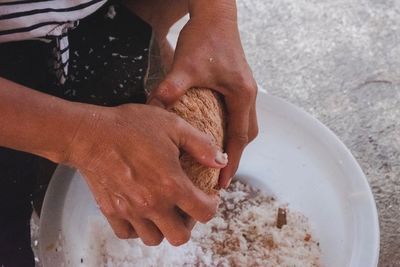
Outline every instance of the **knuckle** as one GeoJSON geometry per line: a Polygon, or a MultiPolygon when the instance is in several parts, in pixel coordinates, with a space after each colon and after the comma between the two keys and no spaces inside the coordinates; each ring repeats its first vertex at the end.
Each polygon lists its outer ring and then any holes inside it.
{"type": "Polygon", "coordinates": [[[176,187],[176,182],[173,176],[173,174],[169,174],[167,175],[163,174],[165,175],[161,176],[161,182],[163,189],[172,190],[176,187]]]}
{"type": "Polygon", "coordinates": [[[247,144],[249,141],[249,136],[246,134],[240,134],[236,135],[236,138],[240,144],[247,144]]]}
{"type": "Polygon", "coordinates": [[[248,78],[248,76],[239,75],[239,80],[238,82],[240,91],[242,96],[248,98],[249,100],[253,100],[255,97],[257,93],[257,85],[253,78],[248,78]]]}
{"type": "Polygon", "coordinates": [[[190,124],[183,119],[177,116],[175,116],[175,117],[173,120],[173,124],[174,130],[177,135],[179,139],[178,143],[182,146],[186,144],[188,140],[188,134],[190,131],[190,124]]]}
{"type": "Polygon", "coordinates": [[[158,87],[155,93],[157,97],[157,98],[162,99],[170,103],[174,102],[175,99],[176,101],[176,97],[180,95],[183,86],[183,82],[178,79],[165,79],[158,87]]]}
{"type": "Polygon", "coordinates": [[[249,135],[248,143],[249,143],[255,140],[258,135],[258,133],[253,133],[249,135]]]}
{"type": "Polygon", "coordinates": [[[157,91],[156,90],[156,94],[158,97],[162,97],[162,98],[168,95],[175,90],[176,86],[176,84],[174,81],[165,79],[161,84],[160,84],[157,91]]]}
{"type": "Polygon", "coordinates": [[[187,128],[188,124],[185,120],[178,116],[174,115],[173,114],[172,121],[174,126],[178,132],[182,132],[187,128]]]}
{"type": "Polygon", "coordinates": [[[232,139],[238,144],[242,146],[243,146],[249,143],[249,136],[247,132],[233,132],[230,136],[231,140],[232,139]]]}
{"type": "Polygon", "coordinates": [[[249,142],[253,141],[258,135],[259,133],[259,129],[257,125],[255,126],[254,127],[249,134],[249,142]]]}
{"type": "Polygon", "coordinates": [[[139,209],[143,211],[144,212],[152,212],[157,206],[157,201],[153,194],[149,193],[146,194],[139,197],[137,203],[139,207],[139,209]]]}
{"type": "Polygon", "coordinates": [[[187,184],[183,182],[182,183],[178,183],[176,188],[174,198],[175,202],[180,202],[178,203],[185,202],[189,202],[192,197],[194,193],[193,191],[188,184],[187,184]]]}
{"type": "Polygon", "coordinates": [[[101,206],[101,208],[100,206],[102,212],[107,218],[111,218],[116,217],[118,213],[117,212],[115,209],[111,208],[106,208],[101,206]]]}
{"type": "Polygon", "coordinates": [[[163,191],[168,198],[173,198],[180,194],[180,188],[179,184],[175,179],[175,177],[171,176],[169,177],[164,177],[163,179],[162,186],[163,191]]]}

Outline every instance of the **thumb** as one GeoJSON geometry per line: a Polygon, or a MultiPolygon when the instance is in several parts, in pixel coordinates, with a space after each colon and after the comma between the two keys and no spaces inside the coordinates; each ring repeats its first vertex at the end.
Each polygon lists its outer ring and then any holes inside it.
{"type": "Polygon", "coordinates": [[[148,104],[164,108],[172,106],[190,87],[190,76],[184,72],[180,71],[171,71],[161,83],[151,92],[147,102],[148,104]]]}
{"type": "Polygon", "coordinates": [[[227,154],[222,152],[218,145],[216,145],[214,139],[209,135],[198,130],[182,119],[181,126],[178,127],[178,146],[189,154],[201,164],[211,168],[224,168],[228,162],[228,158],[227,154]]]}

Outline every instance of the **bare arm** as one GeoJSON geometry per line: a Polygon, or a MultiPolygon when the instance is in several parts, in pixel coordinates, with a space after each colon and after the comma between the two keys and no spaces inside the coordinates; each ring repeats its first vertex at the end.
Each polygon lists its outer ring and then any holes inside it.
{"type": "Polygon", "coordinates": [[[68,164],[79,169],[84,176],[100,208],[107,218],[117,236],[121,238],[130,238],[140,236],[145,244],[156,245],[160,243],[164,236],[174,245],[180,245],[189,239],[191,230],[180,213],[179,209],[200,221],[206,222],[215,214],[218,198],[207,195],[193,185],[182,169],[179,161],[180,149],[185,150],[201,163],[212,168],[223,168],[226,164],[221,153],[208,136],[197,130],[175,115],[159,108],[146,105],[129,104],[111,108],[69,102],[38,92],[4,79],[0,79],[0,146],[6,147],[31,153],[45,157],[55,162],[68,164]]]}
{"type": "MultiPolygon", "coordinates": [[[[187,0],[185,4],[180,0],[169,0],[168,3],[188,8],[190,19],[180,33],[176,49],[171,66],[164,81],[153,92],[149,99],[150,104],[167,107],[173,105],[190,87],[203,87],[215,90],[224,95],[227,111],[227,138],[225,147],[230,159],[227,167],[222,170],[220,177],[220,185],[226,189],[238,167],[243,150],[257,135],[258,129],[256,114],[256,102],[257,86],[245,56],[241,43],[237,21],[236,0],[187,0]]],[[[168,7],[163,11],[159,9],[157,13],[170,12],[168,7]]]]}
{"type": "Polygon", "coordinates": [[[49,159],[58,163],[63,161],[68,147],[71,142],[81,120],[89,105],[84,105],[67,101],[35,91],[0,77],[0,146],[6,147],[35,154],[49,159]]]}

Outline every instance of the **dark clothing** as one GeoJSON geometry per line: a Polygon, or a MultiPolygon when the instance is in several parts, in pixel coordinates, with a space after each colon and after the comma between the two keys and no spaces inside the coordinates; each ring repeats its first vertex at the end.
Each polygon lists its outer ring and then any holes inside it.
{"type": "MultiPolygon", "coordinates": [[[[125,8],[119,5],[114,5],[117,15],[112,19],[104,15],[108,10],[108,6],[103,6],[100,10],[81,21],[79,27],[71,31],[69,37],[70,52],[69,71],[69,77],[64,85],[60,85],[50,69],[49,61],[52,57],[52,49],[55,43],[45,43],[37,41],[29,41],[6,43],[0,44],[0,76],[22,84],[31,88],[69,100],[100,105],[109,106],[135,102],[143,103],[145,99],[143,80],[147,69],[148,49],[151,37],[151,28],[145,23],[125,8]]],[[[29,154],[0,147],[0,266],[11,267],[27,267],[34,266],[34,262],[30,238],[30,220],[32,212],[32,202],[39,210],[50,177],[55,168],[55,164],[45,159],[29,154]]]]}

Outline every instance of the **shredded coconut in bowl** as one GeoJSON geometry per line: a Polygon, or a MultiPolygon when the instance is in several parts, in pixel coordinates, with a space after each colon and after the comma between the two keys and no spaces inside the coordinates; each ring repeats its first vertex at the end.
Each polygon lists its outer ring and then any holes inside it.
{"type": "Polygon", "coordinates": [[[300,213],[288,210],[286,205],[279,204],[274,198],[266,196],[259,191],[239,181],[234,181],[227,191],[221,191],[221,205],[216,217],[206,224],[197,224],[193,230],[191,240],[185,245],[178,247],[174,247],[164,240],[158,247],[148,247],[138,240],[118,240],[105,220],[94,219],[92,223],[91,244],[90,249],[97,255],[96,262],[86,262],[82,259],[82,266],[126,267],[137,266],[171,267],[182,266],[264,266],[272,267],[299,266],[303,267],[312,266],[321,266],[319,244],[313,236],[307,219],[300,213]],[[278,210],[281,214],[278,217],[278,210]]]}

